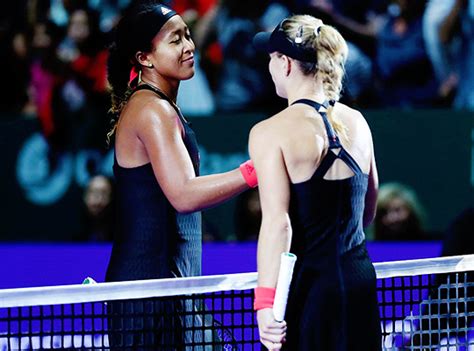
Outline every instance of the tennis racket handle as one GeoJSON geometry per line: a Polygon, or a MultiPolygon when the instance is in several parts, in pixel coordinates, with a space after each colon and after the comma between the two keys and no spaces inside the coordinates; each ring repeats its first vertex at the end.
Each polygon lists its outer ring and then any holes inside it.
{"type": "Polygon", "coordinates": [[[280,267],[277,285],[276,287],[275,298],[273,306],[273,311],[275,320],[280,322],[284,320],[289,291],[290,287],[295,263],[297,258],[294,254],[287,252],[283,252],[281,255],[280,267]]]}
{"type": "Polygon", "coordinates": [[[87,279],[86,277],[82,283],[84,285],[97,284],[97,283],[93,278],[89,277],[87,277],[87,279]]]}

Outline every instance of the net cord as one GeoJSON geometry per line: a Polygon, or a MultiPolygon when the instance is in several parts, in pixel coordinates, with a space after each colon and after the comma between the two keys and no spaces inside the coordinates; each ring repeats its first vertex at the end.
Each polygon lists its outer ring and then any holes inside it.
{"type": "MultiPolygon", "coordinates": [[[[190,295],[235,290],[248,290],[257,287],[257,272],[183,278],[157,279],[117,282],[113,282],[85,285],[80,284],[70,285],[6,289],[0,290],[0,308],[68,304],[105,301],[134,299],[156,297],[190,295]]],[[[474,271],[474,255],[465,255],[463,256],[456,256],[397,261],[374,263],[378,279],[434,274],[474,271]]]]}

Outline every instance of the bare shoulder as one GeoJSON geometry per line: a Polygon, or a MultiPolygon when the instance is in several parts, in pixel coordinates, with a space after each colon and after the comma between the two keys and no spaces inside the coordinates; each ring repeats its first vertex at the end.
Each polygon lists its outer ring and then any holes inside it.
{"type": "Polygon", "coordinates": [[[346,117],[359,120],[360,119],[364,121],[366,120],[361,112],[342,103],[337,102],[334,107],[334,111],[340,116],[344,118],[345,117],[346,117]]]}
{"type": "Polygon", "coordinates": [[[261,143],[269,146],[271,144],[278,140],[278,137],[282,135],[282,128],[286,122],[284,117],[288,112],[284,110],[258,123],[251,128],[249,139],[249,143],[261,143]]]}
{"type": "Polygon", "coordinates": [[[153,92],[145,91],[140,91],[133,96],[128,103],[125,113],[129,118],[133,119],[133,123],[137,128],[141,129],[141,127],[148,128],[153,125],[161,125],[165,126],[168,125],[172,126],[175,125],[175,118],[177,117],[177,113],[170,104],[170,103],[163,99],[157,97],[153,92]]]}
{"type": "Polygon", "coordinates": [[[340,119],[343,123],[351,128],[355,128],[357,130],[361,131],[363,130],[370,134],[371,134],[370,128],[365,117],[361,112],[346,105],[338,102],[334,107],[334,112],[340,119]]]}

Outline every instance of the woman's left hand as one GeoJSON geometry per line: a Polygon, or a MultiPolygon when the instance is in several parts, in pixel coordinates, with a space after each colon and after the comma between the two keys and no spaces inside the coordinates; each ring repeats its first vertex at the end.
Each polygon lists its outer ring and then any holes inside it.
{"type": "Polygon", "coordinates": [[[265,347],[270,351],[280,350],[282,346],[285,341],[286,333],[287,326],[285,321],[279,322],[276,321],[273,314],[273,309],[269,308],[265,308],[257,311],[257,317],[259,329],[260,340],[265,347]]]}

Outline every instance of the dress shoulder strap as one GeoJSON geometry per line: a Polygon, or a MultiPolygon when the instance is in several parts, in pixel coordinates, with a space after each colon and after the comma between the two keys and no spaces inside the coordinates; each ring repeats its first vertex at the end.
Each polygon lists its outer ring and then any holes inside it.
{"type": "Polygon", "coordinates": [[[161,98],[169,102],[170,104],[175,110],[182,121],[183,123],[188,124],[190,124],[189,123],[184,117],[181,112],[181,111],[174,101],[173,101],[163,92],[157,88],[151,85],[146,83],[142,83],[135,88],[133,92],[135,92],[141,90],[148,90],[153,92],[161,98]]]}
{"type": "Polygon", "coordinates": [[[329,149],[340,148],[341,146],[339,139],[337,135],[329,122],[326,111],[329,107],[330,103],[329,101],[325,101],[321,104],[312,100],[306,99],[300,99],[292,103],[292,105],[298,103],[302,103],[313,107],[321,116],[323,120],[325,127],[329,140],[329,149]]]}
{"type": "Polygon", "coordinates": [[[342,159],[355,174],[362,173],[360,167],[350,154],[346,151],[340,142],[339,138],[329,122],[327,115],[327,110],[331,102],[326,101],[321,104],[312,100],[306,99],[300,99],[291,104],[300,103],[306,104],[313,107],[322,117],[329,140],[329,149],[340,149],[336,155],[333,150],[327,154],[317,172],[318,175],[324,176],[337,158],[342,159]]]}

